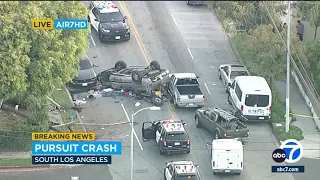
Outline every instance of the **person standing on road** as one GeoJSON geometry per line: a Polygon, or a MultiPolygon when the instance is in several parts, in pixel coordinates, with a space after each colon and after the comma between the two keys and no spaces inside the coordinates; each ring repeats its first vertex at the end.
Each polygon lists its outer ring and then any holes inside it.
{"type": "Polygon", "coordinates": [[[297,23],[298,23],[296,27],[297,27],[297,36],[298,36],[300,41],[303,41],[304,29],[304,24],[300,22],[302,21],[298,20],[297,23]]]}

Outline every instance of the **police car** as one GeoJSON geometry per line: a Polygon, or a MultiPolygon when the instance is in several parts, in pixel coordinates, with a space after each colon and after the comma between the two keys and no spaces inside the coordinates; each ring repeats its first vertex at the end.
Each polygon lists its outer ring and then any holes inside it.
{"type": "Polygon", "coordinates": [[[200,175],[198,169],[199,166],[195,164],[191,161],[174,161],[176,162],[170,161],[172,162],[166,162],[166,165],[164,169],[164,179],[167,180],[200,180],[200,175]]]}
{"type": "Polygon", "coordinates": [[[160,154],[181,153],[190,153],[190,141],[189,136],[185,128],[184,127],[185,123],[184,123],[180,120],[161,120],[163,121],[149,122],[144,122],[142,126],[142,134],[143,140],[144,142],[148,140],[155,139],[158,145],[160,150],[160,154]]]}
{"type": "Polygon", "coordinates": [[[90,23],[93,28],[98,33],[100,42],[111,41],[116,41],[129,40],[130,38],[130,29],[126,21],[127,17],[123,15],[116,5],[111,1],[91,1],[90,5],[89,6],[90,12],[88,18],[89,23],[90,23]]]}

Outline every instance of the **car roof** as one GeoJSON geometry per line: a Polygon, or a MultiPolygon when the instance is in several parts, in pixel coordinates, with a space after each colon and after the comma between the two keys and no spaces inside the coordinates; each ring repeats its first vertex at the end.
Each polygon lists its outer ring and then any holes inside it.
{"type": "Polygon", "coordinates": [[[177,162],[172,162],[173,165],[175,169],[178,174],[195,174],[197,172],[197,168],[193,162],[191,161],[175,161],[177,162]]]}
{"type": "Polygon", "coordinates": [[[232,67],[231,65],[231,71],[246,71],[247,72],[248,71],[246,67],[245,66],[239,67],[241,66],[232,67]]]}
{"type": "Polygon", "coordinates": [[[235,79],[235,80],[241,89],[242,91],[246,91],[246,93],[250,93],[259,94],[256,92],[268,93],[266,94],[271,94],[271,90],[265,78],[258,76],[237,76],[235,79]]]}
{"type": "Polygon", "coordinates": [[[179,79],[180,78],[197,78],[197,76],[193,73],[174,73],[173,75],[177,78],[179,79]]]}
{"type": "Polygon", "coordinates": [[[171,133],[171,132],[175,133],[184,132],[186,131],[184,127],[183,123],[174,122],[172,123],[164,123],[162,124],[166,132],[171,133]]]}
{"type": "Polygon", "coordinates": [[[212,149],[223,150],[233,149],[234,150],[239,149],[243,149],[243,145],[242,142],[239,141],[234,139],[214,139],[212,142],[212,149]]]}
{"type": "Polygon", "coordinates": [[[111,1],[93,1],[91,2],[94,6],[95,7],[99,9],[100,13],[107,13],[120,12],[120,11],[116,5],[111,1]]]}

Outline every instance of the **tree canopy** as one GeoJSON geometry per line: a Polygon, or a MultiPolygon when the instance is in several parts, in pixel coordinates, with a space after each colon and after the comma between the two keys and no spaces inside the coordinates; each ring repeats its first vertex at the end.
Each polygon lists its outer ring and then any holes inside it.
{"type": "MultiPolygon", "coordinates": [[[[253,29],[254,29],[260,25],[267,25],[271,22],[266,8],[268,6],[269,12],[273,17],[279,17],[274,15],[279,15],[283,12],[284,8],[283,4],[280,2],[274,2],[252,1],[211,1],[207,3],[209,3],[209,7],[213,8],[214,10],[219,11],[218,13],[223,16],[222,19],[228,19],[232,21],[231,26],[235,26],[234,27],[236,31],[243,31],[248,32],[253,29]]],[[[280,20],[277,18],[275,18],[276,24],[280,24],[280,20]]]]}
{"type": "Polygon", "coordinates": [[[44,96],[50,94],[56,85],[61,85],[72,80],[78,71],[80,58],[84,55],[88,47],[88,42],[87,37],[89,30],[33,30],[31,27],[31,19],[86,19],[88,14],[86,7],[80,2],[66,2],[62,1],[50,2],[22,2],[16,1],[14,2],[0,2],[0,21],[1,23],[0,36],[2,43],[0,47],[0,98],[7,97],[18,96],[26,94],[34,94],[38,96],[44,96]]]}
{"type": "Polygon", "coordinates": [[[86,53],[89,45],[88,36],[89,30],[33,30],[31,23],[32,19],[87,19],[88,11],[82,2],[64,1],[44,1],[40,2],[36,1],[0,1],[0,99],[17,98],[23,99],[23,106],[27,107],[29,118],[24,122],[18,122],[13,124],[10,129],[4,130],[0,130],[0,148],[13,148],[17,150],[23,148],[28,148],[31,143],[26,139],[14,137],[30,137],[31,131],[44,131],[48,130],[49,122],[47,104],[45,97],[53,92],[56,86],[60,86],[72,80],[77,74],[81,57],[86,53]]]}

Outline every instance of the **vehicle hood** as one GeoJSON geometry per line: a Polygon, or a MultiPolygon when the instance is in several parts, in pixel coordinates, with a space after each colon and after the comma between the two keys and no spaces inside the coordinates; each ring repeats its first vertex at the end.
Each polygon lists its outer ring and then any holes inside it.
{"type": "Polygon", "coordinates": [[[121,20],[121,22],[113,22],[105,23],[101,23],[101,27],[103,27],[105,29],[117,31],[121,31],[119,32],[123,31],[129,27],[126,22],[124,24],[121,20]]]}
{"type": "Polygon", "coordinates": [[[96,77],[96,74],[94,70],[92,69],[87,69],[85,70],[80,70],[78,74],[78,76],[73,80],[81,80],[90,79],[96,77]]]}

